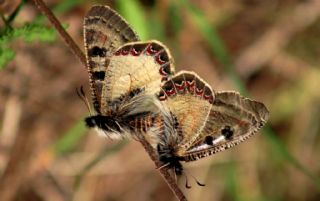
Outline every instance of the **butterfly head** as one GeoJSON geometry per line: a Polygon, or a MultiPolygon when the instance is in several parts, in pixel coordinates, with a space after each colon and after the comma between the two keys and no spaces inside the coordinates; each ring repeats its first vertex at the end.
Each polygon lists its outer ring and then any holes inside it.
{"type": "Polygon", "coordinates": [[[180,161],[181,161],[181,158],[176,155],[174,147],[167,145],[158,144],[157,148],[158,156],[159,154],[159,159],[162,163],[170,169],[174,170],[175,174],[178,175],[182,175],[183,171],[183,167],[180,161]]]}
{"type": "Polygon", "coordinates": [[[121,128],[118,122],[114,117],[110,116],[105,116],[101,115],[97,114],[99,115],[90,116],[86,118],[85,119],[86,126],[90,128],[97,128],[106,131],[111,131],[116,130],[114,131],[120,132],[121,130],[121,128]]]}

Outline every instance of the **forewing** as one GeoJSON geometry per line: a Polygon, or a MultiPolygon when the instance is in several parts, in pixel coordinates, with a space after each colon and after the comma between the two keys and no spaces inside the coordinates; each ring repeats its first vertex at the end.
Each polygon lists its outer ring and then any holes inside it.
{"type": "Polygon", "coordinates": [[[102,87],[102,83],[105,77],[105,72],[109,65],[110,58],[118,47],[126,43],[131,41],[135,41],[139,40],[137,34],[133,30],[128,24],[118,13],[107,6],[93,6],[87,14],[84,20],[84,36],[85,50],[87,61],[88,73],[89,71],[90,84],[92,92],[92,98],[95,110],[100,113],[102,87]]]}
{"type": "Polygon", "coordinates": [[[267,121],[269,113],[264,104],[241,96],[238,92],[216,92],[215,100],[208,119],[204,128],[194,143],[181,157],[183,157],[185,161],[192,161],[230,148],[244,141],[254,135],[267,121]]]}
{"type": "Polygon", "coordinates": [[[166,80],[174,73],[173,60],[168,49],[161,43],[157,41],[149,41],[145,42],[136,42],[128,43],[120,47],[113,55],[110,60],[109,66],[106,72],[104,87],[103,92],[102,104],[111,104],[118,99],[126,97],[135,91],[142,91],[146,94],[154,94],[159,92],[162,81],[166,80]]]}
{"type": "Polygon", "coordinates": [[[176,127],[177,134],[181,140],[176,146],[179,147],[178,152],[184,152],[193,142],[201,132],[210,112],[214,98],[214,94],[210,86],[199,77],[199,76],[192,72],[182,71],[166,82],[162,88],[160,93],[159,98],[169,110],[176,119],[177,124],[176,127]]]}

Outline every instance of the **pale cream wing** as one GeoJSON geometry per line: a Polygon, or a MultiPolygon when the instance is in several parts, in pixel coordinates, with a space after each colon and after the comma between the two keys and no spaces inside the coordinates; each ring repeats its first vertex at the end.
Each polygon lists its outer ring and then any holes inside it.
{"type": "Polygon", "coordinates": [[[111,103],[116,100],[133,92],[137,93],[154,94],[159,92],[161,83],[174,73],[173,60],[168,49],[161,43],[157,41],[149,41],[145,42],[136,42],[128,43],[122,46],[112,55],[106,74],[104,82],[102,104],[107,103],[105,104],[111,103]]]}
{"type": "Polygon", "coordinates": [[[201,133],[194,142],[181,157],[186,161],[192,161],[230,148],[244,141],[257,133],[260,128],[267,122],[269,113],[264,104],[241,96],[239,93],[230,91],[231,92],[216,92],[215,100],[211,109],[209,116],[201,133]]]}
{"type": "Polygon", "coordinates": [[[131,41],[135,41],[139,40],[138,36],[128,24],[118,13],[107,6],[93,6],[87,14],[84,20],[84,36],[85,50],[92,94],[92,98],[94,107],[98,113],[100,113],[101,101],[101,97],[103,81],[105,77],[105,73],[108,66],[111,55],[113,55],[117,48],[126,43],[131,41]]]}
{"type": "Polygon", "coordinates": [[[199,76],[192,72],[182,71],[177,74],[165,83],[160,93],[159,98],[168,109],[176,120],[177,124],[175,129],[177,134],[181,140],[176,146],[179,147],[179,152],[183,152],[187,148],[189,147],[201,132],[211,110],[214,99],[214,93],[209,85],[200,78],[199,76]]]}

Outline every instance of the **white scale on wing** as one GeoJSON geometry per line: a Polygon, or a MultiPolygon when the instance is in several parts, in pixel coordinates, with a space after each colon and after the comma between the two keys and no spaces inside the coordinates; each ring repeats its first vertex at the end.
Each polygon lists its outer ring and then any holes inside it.
{"type": "Polygon", "coordinates": [[[217,138],[212,140],[212,145],[204,144],[197,146],[187,151],[187,153],[192,152],[203,150],[210,148],[224,141],[225,141],[226,137],[222,135],[217,138]]]}

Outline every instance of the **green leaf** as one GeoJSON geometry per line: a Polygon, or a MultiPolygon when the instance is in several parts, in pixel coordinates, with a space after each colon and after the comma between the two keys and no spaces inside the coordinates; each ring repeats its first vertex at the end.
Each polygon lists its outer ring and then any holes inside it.
{"type": "Polygon", "coordinates": [[[15,52],[12,50],[8,48],[4,49],[0,49],[0,68],[1,70],[4,66],[8,64],[8,62],[9,62],[14,59],[15,56],[15,52]]]}
{"type": "Polygon", "coordinates": [[[51,42],[55,40],[56,38],[55,30],[41,25],[35,24],[27,24],[23,26],[18,28],[10,29],[6,29],[6,30],[2,35],[0,39],[0,68],[3,68],[7,63],[13,59],[15,54],[14,51],[7,47],[14,41],[20,38],[26,42],[32,42],[38,40],[44,42],[51,42]]]}
{"type": "Polygon", "coordinates": [[[55,40],[56,38],[55,30],[41,25],[35,24],[27,24],[21,27],[10,30],[9,30],[4,33],[0,39],[0,47],[6,46],[7,45],[14,40],[18,38],[20,38],[27,42],[32,42],[36,40],[39,40],[45,42],[51,42],[55,40]]]}

